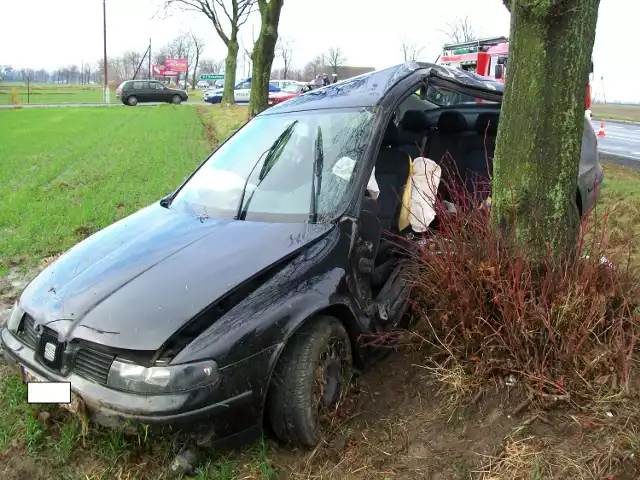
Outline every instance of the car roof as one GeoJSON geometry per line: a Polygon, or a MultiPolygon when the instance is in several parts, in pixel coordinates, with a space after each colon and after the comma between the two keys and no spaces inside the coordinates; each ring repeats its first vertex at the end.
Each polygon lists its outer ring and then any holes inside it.
{"type": "Polygon", "coordinates": [[[371,107],[379,104],[388,92],[402,80],[412,75],[424,75],[435,77],[455,83],[463,87],[467,87],[493,94],[501,94],[504,88],[503,84],[492,79],[459,69],[435,64],[418,62],[407,62],[407,63],[363,74],[340,82],[316,89],[281,104],[272,107],[260,115],[265,115],[297,111],[336,108],[371,107]]]}

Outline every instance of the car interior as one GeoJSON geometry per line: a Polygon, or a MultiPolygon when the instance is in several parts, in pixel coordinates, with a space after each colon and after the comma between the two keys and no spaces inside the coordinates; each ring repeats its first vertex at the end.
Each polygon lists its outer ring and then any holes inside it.
{"type": "MultiPolygon", "coordinates": [[[[389,286],[398,283],[392,281],[396,268],[398,256],[392,252],[397,251],[398,242],[411,228],[400,231],[399,221],[403,205],[402,199],[405,188],[410,180],[410,166],[413,159],[421,156],[431,159],[441,167],[441,179],[438,192],[439,199],[455,203],[460,201],[460,192],[464,192],[465,198],[479,205],[490,195],[489,182],[491,174],[500,110],[500,103],[476,102],[474,98],[462,103],[458,95],[453,104],[439,105],[412,93],[398,108],[386,129],[375,165],[375,176],[379,190],[376,207],[367,206],[378,218],[382,232],[380,242],[376,249],[372,279],[372,293],[379,298],[385,296],[384,292],[389,286]]],[[[437,224],[437,218],[432,226],[437,224]]]]}

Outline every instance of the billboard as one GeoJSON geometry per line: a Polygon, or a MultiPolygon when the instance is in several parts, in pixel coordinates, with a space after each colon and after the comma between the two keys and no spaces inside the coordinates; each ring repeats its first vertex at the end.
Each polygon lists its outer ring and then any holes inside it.
{"type": "Polygon", "coordinates": [[[160,65],[154,64],[152,66],[153,73],[158,76],[173,77],[177,76],[177,72],[171,70],[167,70],[164,65],[160,65]]]}
{"type": "Polygon", "coordinates": [[[187,59],[166,58],[164,64],[166,69],[176,72],[187,72],[188,68],[188,63],[187,59]]]}

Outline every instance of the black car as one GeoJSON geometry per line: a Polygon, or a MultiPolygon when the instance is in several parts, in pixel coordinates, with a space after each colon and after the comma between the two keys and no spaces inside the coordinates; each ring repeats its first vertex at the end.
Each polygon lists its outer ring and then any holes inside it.
{"type": "MultiPolygon", "coordinates": [[[[74,394],[82,398],[93,419],[105,425],[140,424],[172,425],[217,440],[245,441],[261,433],[264,421],[282,441],[313,447],[320,439],[324,411],[332,408],[345,392],[353,375],[375,360],[379,351],[362,345],[362,335],[394,329],[402,319],[409,287],[402,273],[402,249],[397,249],[402,192],[409,175],[408,151],[422,143],[427,157],[437,159],[446,151],[455,151],[461,168],[485,145],[492,157],[502,96],[501,85],[465,72],[429,64],[410,63],[353,78],[310,92],[273,107],[251,120],[216,150],[180,187],[159,201],[82,241],[42,272],[23,292],[1,334],[8,361],[26,368],[31,378],[71,382],[74,394]],[[379,196],[367,189],[374,167],[379,196]]],[[[602,175],[596,152],[583,155],[577,200],[583,213],[595,202],[602,175]]],[[[587,143],[596,135],[588,122],[587,143]]]]}
{"type": "Polygon", "coordinates": [[[116,96],[124,105],[134,106],[139,103],[154,102],[166,102],[175,104],[179,104],[188,99],[188,93],[183,90],[170,88],[158,81],[150,80],[129,80],[121,83],[116,90],[116,96]]]}

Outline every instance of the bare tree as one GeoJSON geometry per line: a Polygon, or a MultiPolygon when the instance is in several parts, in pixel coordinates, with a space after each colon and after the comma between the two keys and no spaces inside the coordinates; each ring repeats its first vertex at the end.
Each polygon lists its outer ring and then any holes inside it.
{"type": "Polygon", "coordinates": [[[326,62],[332,69],[334,74],[338,74],[338,68],[346,63],[347,59],[345,55],[342,52],[340,47],[331,47],[328,51],[324,56],[326,62]]]}
{"type": "Polygon", "coordinates": [[[288,76],[292,59],[294,41],[290,39],[280,38],[278,41],[276,48],[282,59],[284,63],[283,74],[283,78],[287,80],[288,76]]]}
{"type": "Polygon", "coordinates": [[[453,21],[446,24],[447,26],[446,30],[441,29],[439,30],[447,35],[452,43],[458,43],[471,41],[478,39],[478,34],[470,23],[467,16],[457,17],[453,21]]]}
{"type": "Polygon", "coordinates": [[[204,49],[205,45],[204,40],[200,37],[191,32],[193,62],[192,87],[195,88],[196,82],[196,77],[201,55],[204,49]]]}
{"type": "Polygon", "coordinates": [[[421,54],[424,48],[418,44],[413,40],[409,38],[403,38],[401,41],[401,48],[404,58],[404,62],[416,61],[420,59],[421,54]]]}
{"type": "Polygon", "coordinates": [[[257,0],[165,0],[164,6],[166,12],[175,7],[185,11],[195,11],[203,14],[212,22],[213,26],[221,40],[226,44],[227,50],[225,82],[222,100],[223,103],[234,103],[235,74],[237,65],[237,57],[239,49],[238,36],[239,29],[245,24],[257,0]]]}
{"type": "Polygon", "coordinates": [[[79,70],[78,66],[74,64],[68,67],[68,70],[67,83],[77,83],[79,70]]]}
{"type": "Polygon", "coordinates": [[[318,69],[324,65],[324,56],[318,55],[313,59],[306,64],[303,69],[303,76],[311,80],[316,77],[318,69]]]}
{"type": "Polygon", "coordinates": [[[224,60],[219,61],[212,59],[202,59],[199,63],[199,74],[218,74],[224,71],[224,60]]]}

